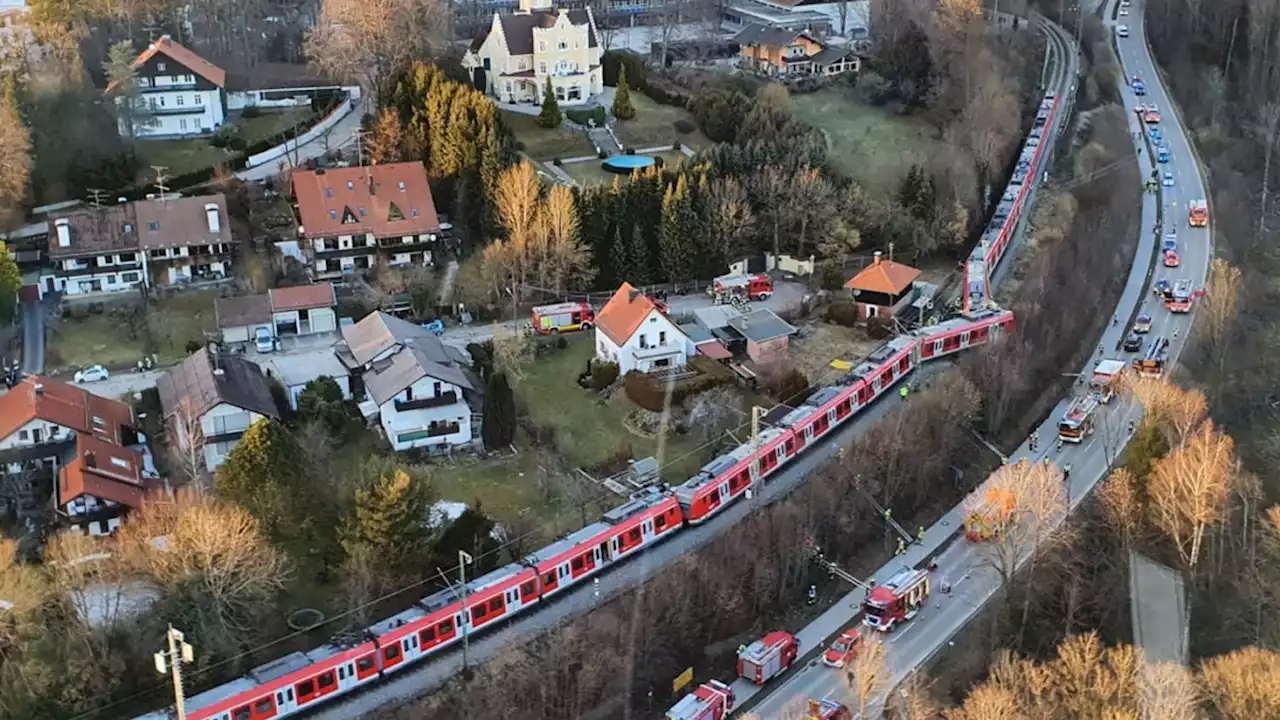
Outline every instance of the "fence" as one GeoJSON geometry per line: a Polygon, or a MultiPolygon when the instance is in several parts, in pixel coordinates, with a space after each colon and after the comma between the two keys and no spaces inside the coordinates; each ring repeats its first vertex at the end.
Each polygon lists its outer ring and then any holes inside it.
{"type": "MultiPolygon", "coordinates": [[[[359,96],[359,89],[355,88],[349,99],[341,103],[327,116],[308,131],[284,143],[247,158],[245,167],[250,168],[258,166],[283,156],[292,151],[321,137],[324,133],[328,132],[358,106],[359,96]]],[[[342,137],[334,147],[341,146],[342,137]]]]}

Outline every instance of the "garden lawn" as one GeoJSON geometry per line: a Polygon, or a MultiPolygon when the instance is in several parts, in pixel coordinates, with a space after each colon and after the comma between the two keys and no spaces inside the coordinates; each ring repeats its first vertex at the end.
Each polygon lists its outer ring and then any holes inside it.
{"type": "Polygon", "coordinates": [[[101,313],[87,313],[87,305],[76,306],[74,318],[69,314],[50,324],[48,365],[53,369],[76,369],[98,364],[114,367],[134,364],[149,352],[155,352],[160,366],[176,364],[187,356],[186,347],[191,340],[204,345],[207,335],[217,331],[214,307],[216,291],[181,291],[163,298],[148,308],[142,318],[132,323],[109,303],[105,303],[101,313]]]}
{"type": "Polygon", "coordinates": [[[684,108],[660,104],[640,92],[633,90],[630,95],[637,114],[632,120],[619,120],[614,128],[617,137],[625,146],[640,149],[661,146],[671,147],[675,140],[696,151],[708,147],[712,144],[699,129],[687,134],[678,133],[674,127],[674,122],[683,119],[695,124],[693,114],[684,108]]]}
{"type": "MultiPolygon", "coordinates": [[[[629,177],[610,172],[601,167],[601,160],[593,159],[586,162],[562,164],[561,169],[576,181],[584,188],[599,184],[611,184],[615,178],[620,178],[625,182],[629,182],[629,177]]],[[[662,158],[666,168],[673,169],[687,159],[682,153],[674,151],[668,151],[649,154],[653,156],[662,158]]]]}
{"type": "MultiPolygon", "coordinates": [[[[142,181],[149,184],[154,182],[156,173],[149,167],[155,165],[166,167],[165,174],[171,177],[178,176],[232,161],[237,153],[213,146],[207,138],[184,139],[140,141],[137,146],[143,161],[142,181]]],[[[310,113],[310,108],[294,108],[281,111],[265,112],[254,118],[233,117],[227,120],[238,128],[243,139],[249,145],[279,134],[307,118],[310,113]]]]}
{"type": "Polygon", "coordinates": [[[835,169],[856,181],[869,190],[888,193],[895,190],[899,180],[911,164],[925,164],[930,156],[941,149],[943,143],[935,138],[933,128],[925,121],[916,117],[896,115],[883,108],[870,106],[857,98],[852,89],[840,87],[823,89],[813,93],[793,95],[792,99],[797,118],[825,132],[830,146],[830,160],[835,169]]]}
{"type": "Polygon", "coordinates": [[[595,149],[584,131],[578,130],[571,130],[565,126],[554,129],[543,128],[538,122],[538,117],[500,110],[500,117],[522,145],[525,153],[534,160],[550,161],[556,158],[566,158],[595,155],[595,149]]]}

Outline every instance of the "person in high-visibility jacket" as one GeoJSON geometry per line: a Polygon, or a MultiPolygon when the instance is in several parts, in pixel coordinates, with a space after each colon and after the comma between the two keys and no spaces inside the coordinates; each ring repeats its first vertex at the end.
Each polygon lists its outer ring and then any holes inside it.
{"type": "Polygon", "coordinates": [[[910,388],[904,384],[899,391],[901,399],[906,399],[910,392],[910,388]]]}
{"type": "Polygon", "coordinates": [[[900,555],[904,553],[906,549],[905,541],[901,536],[898,540],[898,545],[896,550],[895,555],[900,555]]]}
{"type": "Polygon", "coordinates": [[[919,526],[917,534],[917,542],[922,544],[924,539],[925,533],[925,529],[923,526],[919,526]]]}

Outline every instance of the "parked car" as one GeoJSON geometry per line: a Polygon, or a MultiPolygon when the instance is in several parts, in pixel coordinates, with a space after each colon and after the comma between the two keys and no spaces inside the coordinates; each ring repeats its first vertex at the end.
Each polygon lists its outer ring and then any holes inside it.
{"type": "Polygon", "coordinates": [[[1123,342],[1123,349],[1128,352],[1136,352],[1140,350],[1142,345],[1142,336],[1135,332],[1128,335],[1123,342]]]}
{"type": "Polygon", "coordinates": [[[258,327],[255,332],[255,340],[256,348],[259,353],[269,353],[275,350],[275,340],[268,328],[264,327],[258,327]]]}
{"type": "Polygon", "coordinates": [[[76,372],[74,377],[75,383],[89,383],[103,381],[109,379],[109,372],[103,365],[95,365],[76,372]]]}
{"type": "Polygon", "coordinates": [[[1135,322],[1133,330],[1135,333],[1144,334],[1149,333],[1152,328],[1153,319],[1151,315],[1143,313],[1139,315],[1135,322]]]}
{"type": "Polygon", "coordinates": [[[837,668],[844,668],[855,655],[862,642],[861,632],[855,627],[844,630],[824,653],[823,661],[826,665],[837,668]]]}
{"type": "Polygon", "coordinates": [[[1176,251],[1171,250],[1164,253],[1164,267],[1174,268],[1180,266],[1180,259],[1176,251]]]}

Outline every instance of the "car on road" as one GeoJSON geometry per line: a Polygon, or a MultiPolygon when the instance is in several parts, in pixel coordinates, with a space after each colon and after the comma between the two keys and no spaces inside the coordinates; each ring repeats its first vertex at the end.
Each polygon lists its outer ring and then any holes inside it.
{"type": "Polygon", "coordinates": [[[1171,283],[1166,279],[1158,279],[1153,286],[1153,294],[1160,296],[1167,296],[1171,291],[1171,283]]]}
{"type": "Polygon", "coordinates": [[[856,654],[862,643],[862,636],[858,628],[854,627],[842,631],[838,637],[824,653],[823,660],[824,664],[836,668],[844,668],[856,654]]]}
{"type": "Polygon", "coordinates": [[[76,372],[74,378],[75,383],[90,383],[104,381],[109,378],[109,372],[103,365],[95,365],[76,372]]]}
{"type": "Polygon", "coordinates": [[[1142,336],[1135,332],[1131,332],[1125,337],[1123,344],[1124,351],[1129,352],[1136,352],[1140,350],[1142,345],[1142,336]]]}
{"type": "Polygon", "coordinates": [[[1177,235],[1174,233],[1169,233],[1163,239],[1161,248],[1163,252],[1176,251],[1178,244],[1177,235]]]}
{"type": "Polygon", "coordinates": [[[1150,332],[1152,328],[1153,319],[1150,314],[1143,313],[1138,316],[1134,323],[1133,332],[1141,334],[1145,334],[1150,332]]]}
{"type": "Polygon", "coordinates": [[[1119,38],[1125,38],[1129,37],[1129,29],[1127,25],[1117,25],[1116,33],[1119,38]]]}
{"type": "Polygon", "coordinates": [[[1164,187],[1172,187],[1175,185],[1175,181],[1174,176],[1172,172],[1164,172],[1162,183],[1164,187]]]}
{"type": "Polygon", "coordinates": [[[1176,251],[1171,250],[1164,253],[1164,267],[1174,268],[1180,266],[1180,259],[1176,251]]]}
{"type": "Polygon", "coordinates": [[[1119,11],[1119,15],[1122,16],[1128,16],[1129,12],[1128,8],[1122,6],[1119,11]]]}
{"type": "Polygon", "coordinates": [[[1150,130],[1150,136],[1153,141],[1157,143],[1161,142],[1163,139],[1162,130],[1158,127],[1151,127],[1150,130]]]}
{"type": "Polygon", "coordinates": [[[271,353],[275,348],[275,342],[268,328],[264,327],[257,327],[255,334],[255,343],[257,352],[262,353],[271,353]]]}

